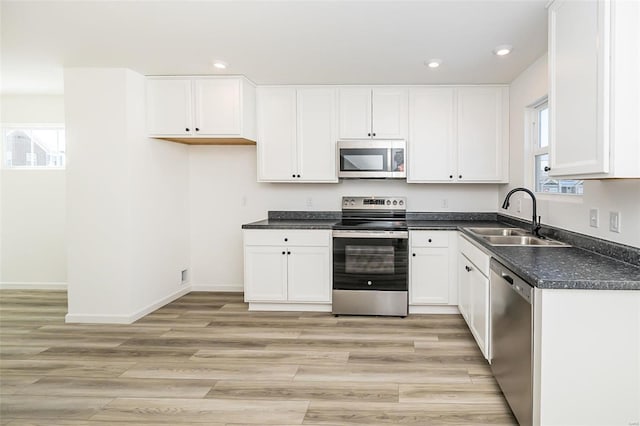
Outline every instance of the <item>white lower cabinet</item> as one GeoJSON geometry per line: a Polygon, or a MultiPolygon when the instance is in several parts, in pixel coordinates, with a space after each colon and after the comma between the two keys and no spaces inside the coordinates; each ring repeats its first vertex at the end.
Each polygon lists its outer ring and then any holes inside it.
{"type": "Polygon", "coordinates": [[[458,243],[460,251],[458,255],[458,307],[485,358],[490,361],[490,325],[489,274],[489,266],[490,256],[477,247],[464,237],[460,235],[458,243]]]}
{"type": "Polygon", "coordinates": [[[269,309],[288,310],[314,310],[329,311],[331,300],[331,276],[332,272],[331,261],[331,230],[244,230],[244,298],[250,305],[250,310],[269,309]]]}
{"type": "Polygon", "coordinates": [[[409,300],[411,313],[425,313],[448,312],[443,305],[457,305],[457,289],[455,277],[456,273],[455,266],[456,231],[410,231],[409,283],[409,300]]]}

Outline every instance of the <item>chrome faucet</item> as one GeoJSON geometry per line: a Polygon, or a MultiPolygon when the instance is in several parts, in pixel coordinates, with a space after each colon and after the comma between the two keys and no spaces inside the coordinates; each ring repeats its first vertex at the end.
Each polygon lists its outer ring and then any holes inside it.
{"type": "Polygon", "coordinates": [[[541,229],[540,222],[540,216],[537,216],[537,201],[534,193],[528,189],[520,187],[512,189],[506,196],[502,206],[503,209],[507,209],[509,206],[509,201],[511,196],[516,192],[522,191],[528,193],[532,199],[533,203],[533,213],[531,229],[531,233],[536,236],[540,238],[539,230],[541,229]]]}

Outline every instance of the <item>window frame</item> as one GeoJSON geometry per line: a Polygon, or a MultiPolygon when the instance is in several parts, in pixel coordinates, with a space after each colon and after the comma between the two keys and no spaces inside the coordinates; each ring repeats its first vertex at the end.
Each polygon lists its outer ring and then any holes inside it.
{"type": "MultiPolygon", "coordinates": [[[[0,123],[1,134],[0,147],[0,169],[5,170],[66,170],[67,163],[66,152],[66,128],[64,123],[0,123]],[[62,155],[62,165],[58,166],[53,166],[45,165],[41,166],[35,165],[27,165],[21,166],[7,165],[5,156],[7,152],[7,140],[6,136],[11,130],[56,130],[59,138],[61,130],[64,134],[64,151],[57,151],[58,155],[62,155]]],[[[33,155],[33,140],[31,140],[31,152],[33,155]]],[[[45,153],[47,159],[52,154],[45,153]]],[[[58,144],[59,147],[59,139],[58,144]]]]}
{"type": "MultiPolygon", "coordinates": [[[[530,184],[531,188],[538,198],[542,198],[549,197],[549,199],[581,202],[584,194],[584,180],[578,180],[582,188],[582,193],[544,192],[538,191],[537,170],[536,160],[538,156],[545,155],[550,156],[550,138],[548,138],[548,144],[544,147],[540,147],[540,134],[539,123],[540,111],[549,107],[548,96],[544,96],[532,104],[528,107],[526,117],[528,129],[527,138],[529,142],[525,168],[527,176],[527,180],[530,184]]],[[[570,181],[575,179],[557,179],[558,181],[563,180],[570,181]]]]}

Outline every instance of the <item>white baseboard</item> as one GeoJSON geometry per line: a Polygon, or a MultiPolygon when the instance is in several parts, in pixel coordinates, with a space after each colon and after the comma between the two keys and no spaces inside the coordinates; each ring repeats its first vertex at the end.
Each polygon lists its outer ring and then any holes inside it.
{"type": "Polygon", "coordinates": [[[207,284],[191,284],[191,291],[217,292],[243,292],[244,288],[242,284],[234,285],[207,284]]]}
{"type": "Polygon", "coordinates": [[[67,282],[0,282],[0,290],[67,290],[67,282]]]}
{"type": "Polygon", "coordinates": [[[454,305],[426,305],[422,306],[418,305],[411,306],[410,304],[409,309],[409,314],[460,314],[458,307],[454,305]]]}
{"type": "Polygon", "coordinates": [[[331,312],[332,308],[332,304],[310,303],[259,303],[251,302],[249,305],[249,311],[295,311],[318,312],[331,312]]]}
{"type": "Polygon", "coordinates": [[[96,323],[119,324],[130,324],[161,307],[186,294],[191,291],[191,287],[187,285],[175,292],[129,315],[106,315],[84,314],[67,314],[65,317],[65,322],[70,323],[96,323]]]}

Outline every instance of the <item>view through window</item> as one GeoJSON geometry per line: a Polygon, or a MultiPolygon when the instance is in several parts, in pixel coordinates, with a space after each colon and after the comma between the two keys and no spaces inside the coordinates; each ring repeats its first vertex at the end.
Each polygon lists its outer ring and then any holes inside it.
{"type": "Polygon", "coordinates": [[[3,144],[3,164],[5,168],[65,168],[65,131],[62,125],[39,126],[35,125],[21,125],[19,126],[3,126],[2,130],[3,144]]]}

